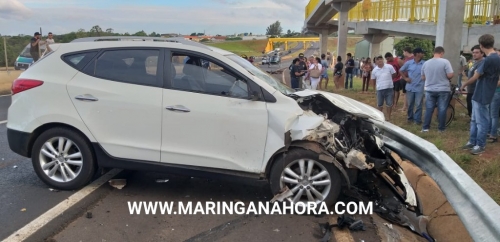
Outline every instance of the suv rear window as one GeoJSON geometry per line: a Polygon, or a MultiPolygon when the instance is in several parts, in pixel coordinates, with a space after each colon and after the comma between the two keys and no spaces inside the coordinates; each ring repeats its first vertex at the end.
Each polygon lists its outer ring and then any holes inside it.
{"type": "Polygon", "coordinates": [[[81,70],[87,63],[91,61],[98,52],[99,51],[92,51],[90,52],[83,52],[66,55],[63,56],[63,60],[68,64],[73,67],[79,70],[81,70]]]}

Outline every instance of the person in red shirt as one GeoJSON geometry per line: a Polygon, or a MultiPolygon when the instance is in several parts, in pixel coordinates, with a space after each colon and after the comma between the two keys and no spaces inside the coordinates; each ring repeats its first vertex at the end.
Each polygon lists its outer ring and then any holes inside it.
{"type": "Polygon", "coordinates": [[[401,67],[399,58],[393,56],[391,52],[387,52],[384,57],[385,57],[387,64],[392,65],[395,70],[397,74],[393,76],[393,80],[394,98],[393,97],[394,103],[394,109],[397,106],[400,95],[400,91],[402,90],[402,86],[400,80],[401,78],[399,74],[399,71],[401,67]]]}

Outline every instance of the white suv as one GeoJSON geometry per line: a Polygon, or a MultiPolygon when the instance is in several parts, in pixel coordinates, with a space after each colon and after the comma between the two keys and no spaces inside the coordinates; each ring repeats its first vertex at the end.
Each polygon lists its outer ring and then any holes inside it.
{"type": "Polygon", "coordinates": [[[175,172],[192,175],[235,176],[269,181],[274,195],[289,189],[288,200],[295,202],[311,201],[332,203],[336,201],[342,188],[355,184],[357,172],[366,171],[375,173],[386,172],[394,180],[400,179],[407,201],[413,202],[414,193],[400,169],[391,160],[390,155],[380,138],[377,129],[370,120],[384,121],[383,113],[367,105],[336,94],[309,90],[297,91],[291,89],[242,58],[235,54],[189,41],[174,39],[165,42],[155,41],[97,41],[85,39],[72,43],[52,45],[52,50],[19,77],[12,85],[12,103],[8,111],[8,139],[10,147],[16,153],[31,158],[37,175],[49,186],[59,189],[78,189],[90,182],[98,167],[111,167],[135,170],[175,172]]]}

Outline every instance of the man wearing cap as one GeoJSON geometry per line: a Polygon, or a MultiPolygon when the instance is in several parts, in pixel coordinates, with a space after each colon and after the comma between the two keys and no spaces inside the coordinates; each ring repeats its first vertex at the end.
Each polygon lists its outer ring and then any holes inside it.
{"type": "Polygon", "coordinates": [[[400,69],[400,74],[406,82],[406,96],[408,105],[407,116],[407,121],[415,123],[418,125],[422,125],[422,105],[424,93],[424,83],[422,79],[421,73],[421,69],[425,61],[423,61],[424,52],[422,48],[418,47],[413,50],[414,58],[405,63],[400,69]]]}
{"type": "Polygon", "coordinates": [[[33,38],[31,38],[30,45],[30,53],[32,57],[35,62],[40,58],[39,53],[39,43],[41,40],[41,36],[39,32],[35,32],[33,38]]]}

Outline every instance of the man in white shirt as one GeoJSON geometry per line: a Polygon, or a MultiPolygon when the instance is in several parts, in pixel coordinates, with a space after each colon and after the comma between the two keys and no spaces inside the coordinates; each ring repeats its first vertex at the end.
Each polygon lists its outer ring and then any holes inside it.
{"type": "Polygon", "coordinates": [[[52,32],[50,32],[48,33],[48,37],[45,41],[46,47],[48,49],[47,53],[48,52],[52,51],[50,47],[50,45],[55,43],[55,39],[54,41],[52,32]]]}
{"type": "Polygon", "coordinates": [[[46,43],[50,45],[50,44],[54,44],[55,42],[53,38],[53,36],[52,32],[49,32],[48,34],[48,38],[46,39],[46,43]]]}
{"type": "Polygon", "coordinates": [[[390,121],[393,102],[394,90],[393,79],[397,74],[393,66],[389,64],[384,64],[384,57],[380,55],[375,58],[376,65],[372,72],[371,76],[371,80],[376,83],[377,99],[378,109],[383,112],[383,105],[385,100],[387,114],[386,120],[390,121]]]}

